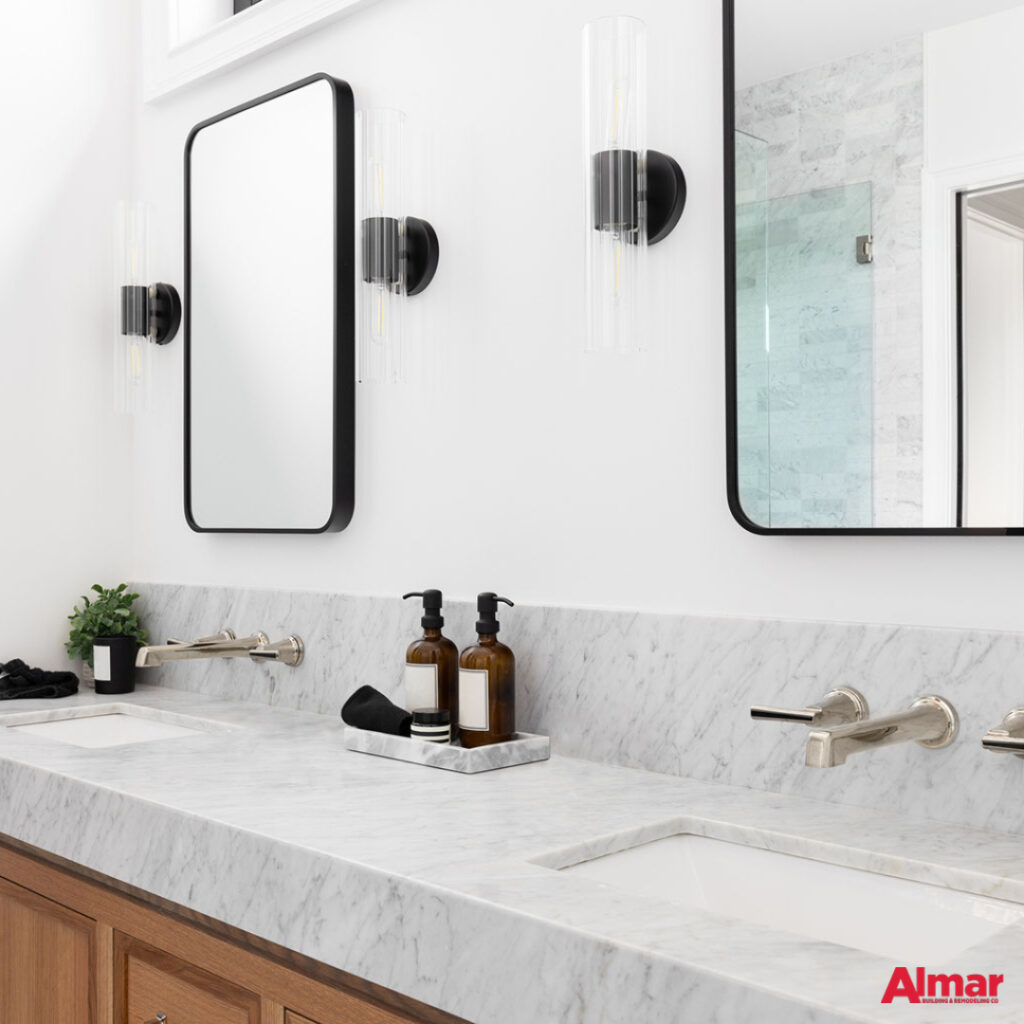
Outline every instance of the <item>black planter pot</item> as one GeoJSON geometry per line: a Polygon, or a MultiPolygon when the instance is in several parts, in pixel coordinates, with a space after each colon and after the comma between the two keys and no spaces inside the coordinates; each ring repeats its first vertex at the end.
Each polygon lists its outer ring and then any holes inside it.
{"type": "Polygon", "coordinates": [[[135,662],[139,643],[133,637],[117,636],[95,637],[93,644],[95,687],[96,692],[102,694],[120,694],[134,691],[135,662]]]}

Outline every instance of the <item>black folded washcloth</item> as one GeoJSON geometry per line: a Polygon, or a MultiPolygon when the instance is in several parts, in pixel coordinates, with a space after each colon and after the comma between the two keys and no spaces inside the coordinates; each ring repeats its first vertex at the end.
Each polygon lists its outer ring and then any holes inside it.
{"type": "Polygon", "coordinates": [[[352,727],[395,735],[410,736],[412,717],[410,713],[392,703],[388,698],[371,686],[365,685],[356,690],[348,699],[341,710],[341,717],[346,724],[352,727]]]}
{"type": "Polygon", "coordinates": [[[15,659],[0,665],[0,700],[23,698],[59,698],[77,693],[79,682],[78,677],[70,671],[54,672],[30,667],[20,659],[15,659]]]}

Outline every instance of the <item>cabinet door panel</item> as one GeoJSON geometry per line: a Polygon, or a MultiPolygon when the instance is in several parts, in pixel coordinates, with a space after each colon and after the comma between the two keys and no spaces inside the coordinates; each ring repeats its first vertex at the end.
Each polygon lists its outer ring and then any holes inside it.
{"type": "Polygon", "coordinates": [[[95,959],[95,921],[0,878],[0,1022],[44,1022],[48,1024],[96,1024],[95,959]]]}
{"type": "Polygon", "coordinates": [[[260,996],[224,979],[126,936],[117,935],[116,950],[121,1006],[116,1018],[118,1024],[144,1024],[164,1013],[168,1024],[260,1024],[260,996]]]}

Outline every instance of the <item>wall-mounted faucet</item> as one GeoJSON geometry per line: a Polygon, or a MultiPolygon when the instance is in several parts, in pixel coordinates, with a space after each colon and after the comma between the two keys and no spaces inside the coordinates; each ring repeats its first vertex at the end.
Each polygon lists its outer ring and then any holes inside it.
{"type": "Polygon", "coordinates": [[[860,721],[868,717],[869,711],[867,700],[859,691],[851,687],[841,687],[828,692],[818,704],[799,709],[785,709],[756,705],[750,708],[751,718],[758,720],[800,723],[812,726],[826,726],[850,723],[860,721]]]}
{"type": "Polygon", "coordinates": [[[1010,753],[1020,757],[1024,757],[1024,707],[1019,707],[1010,711],[1005,717],[999,727],[989,730],[982,740],[982,746],[987,750],[997,753],[1010,753]]]}
{"type": "Polygon", "coordinates": [[[296,636],[292,635],[272,644],[265,633],[259,630],[247,637],[239,638],[229,629],[223,629],[213,636],[202,637],[190,642],[170,639],[166,645],[141,647],[137,653],[136,664],[138,668],[155,667],[169,661],[217,658],[235,658],[248,657],[253,660],[274,660],[294,667],[301,663],[304,653],[302,641],[296,636]]]}
{"type": "Polygon", "coordinates": [[[844,764],[849,755],[872,749],[912,741],[930,749],[940,749],[953,742],[959,727],[958,716],[952,705],[943,698],[929,695],[918,699],[907,710],[873,719],[812,731],[808,738],[806,750],[806,764],[811,767],[832,767],[844,764]]]}

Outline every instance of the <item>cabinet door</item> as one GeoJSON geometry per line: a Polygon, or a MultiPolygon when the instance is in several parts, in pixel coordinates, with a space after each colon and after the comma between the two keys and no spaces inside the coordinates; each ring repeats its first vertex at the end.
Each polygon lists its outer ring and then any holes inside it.
{"type": "Polygon", "coordinates": [[[258,995],[213,974],[119,933],[115,942],[118,1000],[115,1004],[115,1024],[148,1024],[164,1016],[167,1024],[260,1024],[260,999],[258,995]]]}
{"type": "Polygon", "coordinates": [[[49,1024],[96,1024],[95,921],[0,878],[0,1022],[45,1022],[49,1024]]]}

